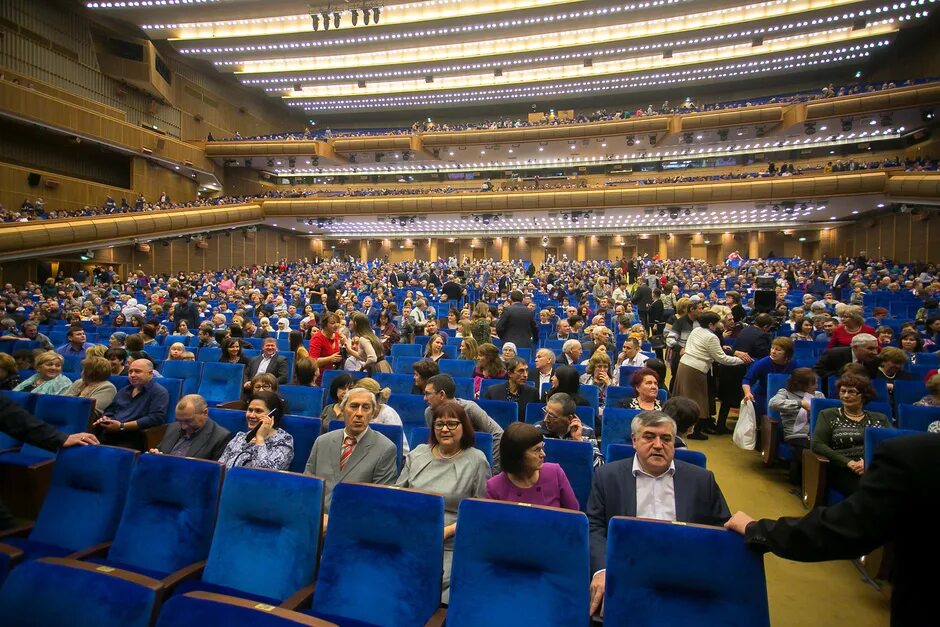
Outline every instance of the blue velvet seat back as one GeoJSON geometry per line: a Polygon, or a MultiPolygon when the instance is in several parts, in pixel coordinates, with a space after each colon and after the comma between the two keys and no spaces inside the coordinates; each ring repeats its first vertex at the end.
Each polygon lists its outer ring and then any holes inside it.
{"type": "MultiPolygon", "coordinates": [[[[78,433],[86,430],[89,422],[94,404],[93,400],[89,398],[58,396],[60,395],[37,395],[33,411],[34,416],[46,422],[66,434],[78,433]]],[[[29,444],[24,444],[20,451],[21,456],[35,457],[42,459],[52,459],[57,454],[29,444]]]]}
{"type": "Polygon", "coordinates": [[[50,488],[34,526],[28,540],[77,551],[113,538],[123,511],[137,454],[129,449],[105,446],[63,448],[59,453],[54,468],[50,488]]]}
{"type": "Polygon", "coordinates": [[[608,405],[604,413],[601,437],[604,449],[605,457],[610,456],[609,447],[613,444],[630,444],[632,441],[631,425],[633,420],[642,410],[622,408],[608,405]]]}
{"type": "Polygon", "coordinates": [[[311,613],[324,619],[342,623],[341,618],[390,627],[412,627],[426,623],[440,604],[442,575],[444,510],[443,497],[418,491],[355,483],[338,483],[334,489],[329,515],[329,519],[311,613]]]}
{"type": "Polygon", "coordinates": [[[544,441],[545,461],[559,464],[563,469],[578,500],[581,511],[585,510],[593,479],[593,470],[594,450],[592,444],[588,442],[564,440],[547,437],[544,441]]]}
{"type": "Polygon", "coordinates": [[[215,403],[237,400],[241,397],[244,368],[241,364],[214,363],[204,369],[200,383],[198,393],[208,401],[215,403]]]}
{"type": "Polygon", "coordinates": [[[922,432],[916,430],[887,428],[881,428],[867,427],[865,430],[864,442],[865,446],[865,455],[864,460],[866,469],[870,467],[877,447],[884,441],[896,437],[911,435],[915,435],[922,432]]]}
{"type": "Polygon", "coordinates": [[[616,517],[609,521],[604,623],[615,625],[656,625],[661,627],[687,625],[720,625],[728,627],[758,627],[770,625],[765,576],[762,557],[746,547],[740,535],[720,528],[616,517]]]}
{"type": "Polygon", "coordinates": [[[411,448],[416,447],[419,443],[413,439],[413,431],[415,427],[427,426],[425,419],[425,409],[427,405],[422,395],[412,394],[399,394],[393,393],[389,398],[387,404],[391,407],[396,410],[402,420],[404,432],[411,448]]]}
{"type": "Polygon", "coordinates": [[[488,400],[482,399],[476,402],[485,412],[505,430],[512,422],[519,421],[519,412],[518,403],[513,401],[488,400]]]}
{"type": "Polygon", "coordinates": [[[292,472],[303,473],[311,451],[316,439],[320,435],[321,421],[318,417],[310,417],[303,415],[284,415],[280,426],[292,436],[294,448],[294,456],[288,469],[292,472]]]}
{"type": "Polygon", "coordinates": [[[322,480],[312,476],[269,470],[238,467],[226,473],[212,545],[202,579],[206,582],[281,600],[314,581],[322,518],[323,496],[322,480]]]}
{"type": "Polygon", "coordinates": [[[568,627],[587,626],[589,619],[589,593],[587,584],[590,579],[588,521],[583,513],[567,510],[465,498],[459,505],[447,624],[454,627],[508,625],[519,621],[528,625],[568,627]]]}
{"type": "Polygon", "coordinates": [[[294,385],[284,385],[278,387],[278,394],[287,401],[288,409],[291,415],[304,416],[318,418],[323,407],[322,398],[323,388],[294,385]]]}
{"type": "Polygon", "coordinates": [[[139,459],[133,474],[125,508],[107,560],[132,570],[151,571],[167,574],[207,557],[214,527],[222,479],[222,466],[217,462],[164,455],[144,454],[139,459]]]}
{"type": "Polygon", "coordinates": [[[252,602],[242,602],[238,599],[214,596],[209,598],[204,592],[193,592],[183,595],[175,596],[162,605],[156,627],[212,627],[216,626],[235,627],[247,626],[254,627],[309,627],[309,617],[287,610],[276,609],[270,606],[259,606],[252,602]]]}
{"type": "Polygon", "coordinates": [[[12,571],[0,592],[0,622],[6,627],[71,627],[80,626],[111,627],[149,627],[157,596],[154,589],[132,583],[118,577],[103,577],[100,573],[55,563],[47,559],[23,563],[12,571]]]}
{"type": "Polygon", "coordinates": [[[940,407],[905,405],[899,405],[899,415],[898,426],[902,429],[926,432],[931,424],[936,421],[940,421],[940,407]]]}
{"type": "Polygon", "coordinates": [[[233,434],[237,433],[240,431],[247,432],[246,414],[245,410],[225,409],[214,407],[210,407],[208,410],[210,418],[233,434]]]}

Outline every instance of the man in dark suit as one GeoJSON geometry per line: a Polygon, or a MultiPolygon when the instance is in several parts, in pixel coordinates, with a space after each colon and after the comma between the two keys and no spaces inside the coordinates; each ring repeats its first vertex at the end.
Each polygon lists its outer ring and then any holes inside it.
{"type": "Polygon", "coordinates": [[[849,269],[840,264],[837,267],[833,277],[831,286],[832,288],[833,298],[838,301],[842,301],[842,292],[843,288],[848,286],[850,282],[850,276],[849,269]]]}
{"type": "Polygon", "coordinates": [[[940,543],[933,541],[940,504],[940,436],[932,433],[893,438],[882,443],[876,451],[870,467],[865,470],[855,492],[835,506],[815,508],[804,517],[756,521],[743,512],[737,512],[724,526],[745,536],[745,542],[752,548],[761,552],[770,552],[789,560],[812,562],[841,559],[853,559],[889,542],[893,542],[895,563],[891,599],[891,626],[936,624],[935,603],[936,577],[930,575],[940,558],[940,543]]]}
{"type": "Polygon", "coordinates": [[[340,482],[361,482],[382,485],[392,485],[398,476],[396,446],[391,440],[371,429],[368,425],[378,412],[378,407],[374,394],[365,388],[353,388],[346,395],[340,405],[346,427],[326,433],[317,438],[309,456],[304,473],[317,476],[324,480],[324,509],[328,512],[334,486],[340,482]]]}
{"type": "Polygon", "coordinates": [[[173,319],[176,324],[181,320],[185,320],[190,331],[199,327],[199,311],[197,306],[189,299],[189,292],[182,291],[177,294],[177,304],[173,312],[173,319]]]}
{"type": "Polygon", "coordinates": [[[676,424],[671,417],[661,411],[647,411],[639,414],[632,423],[632,443],[636,450],[634,457],[604,465],[596,469],[593,483],[586,510],[589,519],[592,580],[591,585],[591,614],[602,608],[605,583],[607,532],[609,519],[617,515],[711,525],[722,525],[731,517],[725,499],[711,472],[697,466],[674,459],[676,430],[676,424]]]}
{"type": "MultiPolygon", "coordinates": [[[[65,447],[91,445],[97,445],[99,442],[93,434],[84,432],[67,435],[57,430],[47,423],[33,416],[19,405],[0,395],[0,432],[25,443],[53,452],[65,447]]],[[[0,531],[15,526],[15,519],[0,499],[0,531]]]]}
{"type": "Polygon", "coordinates": [[[539,394],[535,387],[526,385],[528,374],[528,365],[526,361],[517,357],[507,360],[506,369],[508,373],[508,378],[507,382],[487,387],[483,397],[488,400],[515,401],[518,406],[520,421],[524,420],[526,404],[539,401],[539,394]]]}
{"type": "Polygon", "coordinates": [[[862,363],[868,371],[871,378],[876,377],[879,364],[877,359],[878,351],[877,339],[872,335],[865,333],[860,333],[852,338],[851,347],[838,347],[823,351],[813,369],[820,377],[839,376],[843,367],[847,364],[855,362],[862,363]]]}
{"type": "Polygon", "coordinates": [[[515,289],[510,295],[511,305],[505,309],[497,322],[496,328],[497,334],[504,342],[513,342],[517,348],[529,348],[538,343],[539,338],[537,325],[535,319],[535,312],[523,304],[523,293],[515,289]]]}
{"type": "Polygon", "coordinates": [[[267,373],[271,374],[277,378],[279,385],[284,385],[288,383],[288,366],[287,359],[277,353],[277,342],[275,338],[269,337],[264,339],[262,353],[251,359],[245,369],[245,376],[243,384],[243,389],[248,390],[252,379],[258,374],[267,373]]]}
{"type": "Polygon", "coordinates": [[[550,349],[546,348],[542,348],[537,351],[534,359],[535,368],[529,371],[528,381],[537,391],[541,391],[543,386],[551,386],[550,379],[554,375],[556,359],[554,352],[550,349]]]}
{"type": "Polygon", "coordinates": [[[196,394],[182,396],[176,407],[176,421],[170,424],[157,448],[150,451],[184,457],[188,457],[216,461],[220,458],[232,436],[230,432],[208,417],[208,407],[204,398],[196,394]]]}
{"type": "Polygon", "coordinates": [[[571,325],[567,318],[563,318],[556,323],[556,332],[550,335],[548,339],[557,340],[566,340],[576,338],[576,334],[572,332],[571,325]]]}
{"type": "Polygon", "coordinates": [[[592,356],[599,346],[604,345],[607,351],[608,356],[615,357],[617,352],[612,339],[610,329],[602,325],[594,327],[591,332],[591,338],[581,343],[583,353],[586,359],[592,356]]]}
{"type": "Polygon", "coordinates": [[[747,352],[755,361],[769,355],[773,337],[771,333],[774,323],[773,317],[766,313],[761,313],[755,317],[753,324],[745,327],[741,330],[735,339],[733,346],[734,351],[747,352]]]}
{"type": "Polygon", "coordinates": [[[647,330],[650,328],[649,309],[653,301],[653,296],[652,289],[647,283],[640,283],[637,287],[631,300],[639,315],[639,320],[647,330]]]}

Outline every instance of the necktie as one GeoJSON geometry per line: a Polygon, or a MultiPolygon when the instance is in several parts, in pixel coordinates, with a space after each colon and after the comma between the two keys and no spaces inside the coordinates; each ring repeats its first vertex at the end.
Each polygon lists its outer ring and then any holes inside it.
{"type": "Polygon", "coordinates": [[[343,470],[357,442],[355,438],[350,436],[344,438],[339,465],[341,471],[343,470]]]}

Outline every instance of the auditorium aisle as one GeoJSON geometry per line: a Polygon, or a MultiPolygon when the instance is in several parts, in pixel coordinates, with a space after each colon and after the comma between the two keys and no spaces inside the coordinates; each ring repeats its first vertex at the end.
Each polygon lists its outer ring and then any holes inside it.
{"type": "MultiPolygon", "coordinates": [[[[858,571],[849,561],[814,563],[796,563],[767,554],[765,560],[772,627],[802,627],[820,625],[852,625],[856,627],[885,627],[889,622],[889,604],[886,598],[863,580],[858,571]]],[[[786,479],[786,471],[782,469],[767,470],[762,464],[759,453],[743,451],[734,446],[730,436],[713,437],[706,441],[690,441],[691,448],[704,452],[732,511],[742,510],[757,518],[787,516],[801,516],[806,513],[786,479]]]]}

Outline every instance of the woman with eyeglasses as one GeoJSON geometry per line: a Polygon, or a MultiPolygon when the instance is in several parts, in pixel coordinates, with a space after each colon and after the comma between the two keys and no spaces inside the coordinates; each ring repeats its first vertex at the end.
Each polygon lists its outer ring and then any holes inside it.
{"type": "Polygon", "coordinates": [[[283,400],[275,393],[268,391],[259,391],[253,393],[247,407],[245,416],[247,431],[239,432],[232,437],[219,460],[228,469],[239,466],[280,470],[288,470],[294,455],[293,437],[279,426],[285,411],[283,400]]]}
{"type": "Polygon", "coordinates": [[[560,464],[545,463],[544,437],[536,426],[515,421],[506,428],[501,439],[500,456],[501,473],[487,480],[485,498],[503,501],[564,508],[579,511],[579,504],[568,479],[560,464]]]}
{"type": "Polygon", "coordinates": [[[891,426],[889,419],[883,414],[867,410],[863,406],[877,395],[869,378],[858,374],[849,373],[844,375],[834,384],[842,406],[820,410],[812,435],[811,448],[813,452],[829,459],[828,485],[846,496],[854,492],[864,471],[864,434],[867,427],[887,428],[891,426]]]}
{"type": "Polygon", "coordinates": [[[485,455],[478,449],[474,448],[475,438],[473,427],[463,407],[457,401],[444,401],[432,409],[431,432],[427,443],[419,445],[405,457],[404,465],[396,485],[400,487],[416,489],[443,495],[445,504],[443,537],[444,547],[442,602],[449,603],[449,587],[457,513],[460,501],[465,498],[480,498],[484,496],[490,468],[485,455]]]}

